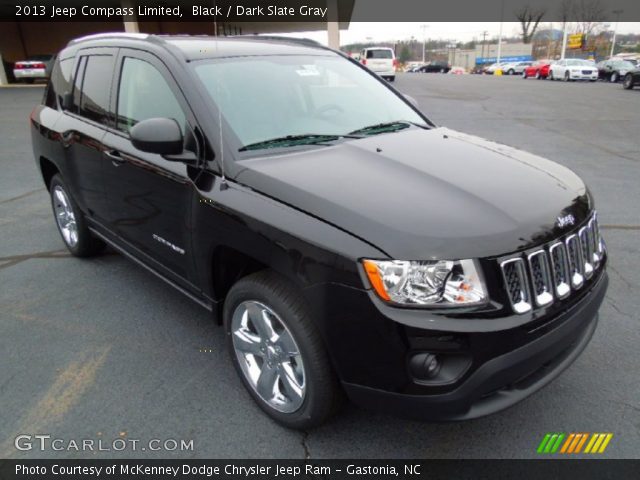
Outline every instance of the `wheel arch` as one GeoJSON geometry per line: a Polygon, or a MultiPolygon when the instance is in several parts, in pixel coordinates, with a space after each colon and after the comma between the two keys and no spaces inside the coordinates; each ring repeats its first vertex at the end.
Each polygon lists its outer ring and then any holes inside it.
{"type": "Polygon", "coordinates": [[[50,188],[51,181],[54,175],[61,173],[60,171],[54,162],[43,156],[40,156],[39,160],[39,164],[43,180],[48,191],[50,188]]]}

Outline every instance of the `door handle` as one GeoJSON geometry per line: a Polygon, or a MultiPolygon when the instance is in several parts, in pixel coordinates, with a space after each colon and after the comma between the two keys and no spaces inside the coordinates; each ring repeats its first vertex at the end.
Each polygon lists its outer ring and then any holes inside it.
{"type": "Polygon", "coordinates": [[[118,151],[114,150],[109,150],[111,151],[104,151],[104,155],[111,160],[112,164],[117,167],[118,166],[122,165],[125,161],[124,159],[118,151]]]}

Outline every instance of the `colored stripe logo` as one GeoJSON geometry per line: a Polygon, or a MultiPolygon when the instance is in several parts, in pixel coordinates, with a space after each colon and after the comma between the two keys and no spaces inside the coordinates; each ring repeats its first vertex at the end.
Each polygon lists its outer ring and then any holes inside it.
{"type": "Polygon", "coordinates": [[[604,452],[613,437],[613,433],[547,433],[542,440],[537,449],[537,454],[577,454],[581,453],[600,454],[604,452]]]}

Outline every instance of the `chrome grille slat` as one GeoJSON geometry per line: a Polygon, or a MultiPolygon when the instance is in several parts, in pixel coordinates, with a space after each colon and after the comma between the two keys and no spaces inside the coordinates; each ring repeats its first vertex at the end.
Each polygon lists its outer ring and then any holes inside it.
{"type": "Polygon", "coordinates": [[[571,282],[572,287],[579,288],[584,284],[584,263],[579,239],[576,233],[568,236],[566,240],[567,254],[570,268],[571,282]]]}
{"type": "Polygon", "coordinates": [[[580,242],[581,250],[582,254],[582,258],[584,265],[583,269],[585,278],[588,279],[593,275],[593,257],[591,241],[588,225],[580,229],[578,235],[580,242]]]}
{"type": "Polygon", "coordinates": [[[550,257],[552,268],[556,297],[562,299],[569,295],[571,290],[570,283],[569,268],[565,244],[562,242],[557,242],[550,247],[550,257]]]}
{"type": "Polygon", "coordinates": [[[570,296],[572,290],[578,290],[593,276],[604,258],[605,246],[600,234],[596,213],[594,212],[590,219],[575,233],[568,235],[525,255],[523,254],[502,260],[500,266],[510,302],[515,312],[521,314],[530,311],[535,303],[535,307],[544,307],[570,296]]]}
{"type": "Polygon", "coordinates": [[[533,289],[534,297],[537,306],[544,306],[553,302],[553,291],[549,266],[548,267],[547,253],[543,250],[538,250],[528,256],[528,260],[530,269],[531,281],[533,289]]]}
{"type": "Polygon", "coordinates": [[[524,262],[521,258],[515,258],[506,261],[501,264],[502,272],[512,306],[517,313],[524,313],[531,310],[531,304],[529,296],[529,289],[524,262]]]}

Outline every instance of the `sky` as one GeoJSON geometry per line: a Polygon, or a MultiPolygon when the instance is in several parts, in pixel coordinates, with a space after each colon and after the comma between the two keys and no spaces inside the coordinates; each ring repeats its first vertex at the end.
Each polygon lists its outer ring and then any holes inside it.
{"type": "MultiPolygon", "coordinates": [[[[426,39],[433,39],[454,40],[466,42],[474,39],[481,39],[484,31],[488,32],[487,39],[496,38],[500,30],[500,22],[433,22],[429,23],[415,22],[351,22],[348,29],[340,32],[340,45],[362,42],[368,42],[410,40],[412,37],[420,41],[423,39],[423,31],[426,39]],[[422,25],[427,25],[423,30],[422,25]]],[[[300,32],[289,34],[289,36],[310,38],[326,45],[327,41],[327,31],[316,31],[314,32],[300,32]]],[[[618,33],[640,33],[640,22],[619,22],[617,30],[618,33]]],[[[515,22],[503,22],[503,36],[514,36],[520,33],[519,24],[515,22]]],[[[542,29],[552,27],[558,29],[563,28],[561,23],[542,22],[538,28],[542,29]]],[[[609,29],[613,30],[614,24],[609,24],[609,29]]]]}

